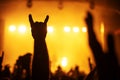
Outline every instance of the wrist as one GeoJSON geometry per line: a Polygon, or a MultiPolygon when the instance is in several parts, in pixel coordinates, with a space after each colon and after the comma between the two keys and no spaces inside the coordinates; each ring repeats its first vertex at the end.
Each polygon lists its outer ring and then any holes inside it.
{"type": "Polygon", "coordinates": [[[41,39],[43,38],[38,38],[40,39],[34,39],[35,42],[45,42],[45,38],[41,39]]]}

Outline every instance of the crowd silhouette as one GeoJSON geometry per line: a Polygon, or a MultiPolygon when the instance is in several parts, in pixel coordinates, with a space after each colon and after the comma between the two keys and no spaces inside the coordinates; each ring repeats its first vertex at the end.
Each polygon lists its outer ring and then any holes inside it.
{"type": "Polygon", "coordinates": [[[106,52],[103,51],[101,46],[96,37],[94,30],[94,23],[93,25],[94,19],[91,13],[88,10],[87,15],[87,16],[85,19],[88,31],[88,37],[89,47],[91,48],[95,61],[96,65],[93,69],[93,67],[89,57],[88,60],[90,68],[90,73],[87,75],[81,72],[80,73],[79,66],[77,66],[73,69],[69,69],[71,70],[67,73],[66,73],[62,70],[61,66],[58,66],[57,70],[53,74],[50,69],[49,57],[45,40],[47,32],[47,23],[49,19],[49,16],[47,15],[44,21],[45,22],[34,22],[34,21],[31,14],[29,16],[29,21],[31,26],[31,30],[32,36],[34,40],[34,51],[32,63],[32,69],[30,68],[31,62],[31,53],[26,53],[25,55],[21,56],[19,56],[15,63],[14,68],[12,74],[10,71],[10,66],[5,64],[4,69],[1,68],[3,68],[2,64],[4,56],[4,52],[2,52],[2,56],[0,58],[0,80],[120,80],[120,75],[119,77],[120,72],[120,68],[118,64],[118,59],[117,61],[116,55],[114,43],[114,35],[112,35],[112,33],[108,35],[107,39],[108,51],[106,52]]]}

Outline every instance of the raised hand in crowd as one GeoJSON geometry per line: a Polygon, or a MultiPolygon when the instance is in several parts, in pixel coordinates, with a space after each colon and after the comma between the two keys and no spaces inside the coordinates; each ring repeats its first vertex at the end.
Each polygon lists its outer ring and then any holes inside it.
{"type": "Polygon", "coordinates": [[[47,32],[47,24],[49,17],[50,16],[46,16],[46,20],[45,18],[44,22],[34,22],[32,18],[32,17],[31,13],[29,16],[29,20],[31,27],[32,36],[34,40],[34,52],[32,66],[32,80],[48,80],[49,78],[49,58],[46,44],[45,40],[47,32]]]}
{"type": "Polygon", "coordinates": [[[113,39],[111,36],[108,40],[108,46],[109,50],[106,54],[102,49],[102,48],[97,39],[95,35],[94,29],[93,18],[92,14],[89,12],[88,11],[87,16],[85,20],[88,30],[88,33],[89,45],[91,49],[95,59],[97,70],[98,75],[99,79],[100,80],[118,80],[117,72],[118,66],[118,65],[115,55],[115,51],[113,47],[115,47],[110,45],[114,45],[113,43],[113,39]]]}
{"type": "Polygon", "coordinates": [[[0,70],[1,72],[2,65],[4,54],[4,52],[2,52],[2,55],[0,57],[0,70]]]}

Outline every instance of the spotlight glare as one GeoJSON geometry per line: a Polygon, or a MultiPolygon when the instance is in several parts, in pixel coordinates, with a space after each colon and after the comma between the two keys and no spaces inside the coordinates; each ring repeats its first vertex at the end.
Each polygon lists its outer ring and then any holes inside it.
{"type": "Polygon", "coordinates": [[[52,26],[48,26],[47,29],[47,31],[51,33],[51,32],[55,31],[54,30],[52,26]]]}
{"type": "Polygon", "coordinates": [[[10,25],[9,28],[10,31],[13,32],[17,29],[16,28],[14,25],[10,25]]]}
{"type": "Polygon", "coordinates": [[[24,25],[20,25],[18,29],[20,33],[24,33],[26,30],[26,26],[24,25]]]}
{"type": "Polygon", "coordinates": [[[85,27],[83,27],[82,30],[82,32],[87,32],[87,28],[85,27]]]}
{"type": "Polygon", "coordinates": [[[79,28],[78,27],[74,27],[73,30],[75,32],[79,32],[79,28]]]}
{"type": "Polygon", "coordinates": [[[63,57],[61,63],[62,66],[65,67],[66,67],[68,62],[66,57],[63,57]]]}
{"type": "Polygon", "coordinates": [[[70,27],[69,26],[65,26],[64,29],[65,32],[70,32],[70,27]]]}

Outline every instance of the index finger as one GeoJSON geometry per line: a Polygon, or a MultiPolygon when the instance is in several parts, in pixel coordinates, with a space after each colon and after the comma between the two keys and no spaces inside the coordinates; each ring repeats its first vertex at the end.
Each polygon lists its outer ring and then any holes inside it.
{"type": "Polygon", "coordinates": [[[32,16],[33,15],[29,14],[29,20],[31,27],[33,26],[34,22],[32,18],[32,16]]]}
{"type": "Polygon", "coordinates": [[[48,22],[49,16],[47,15],[44,21],[45,24],[48,22]]]}

